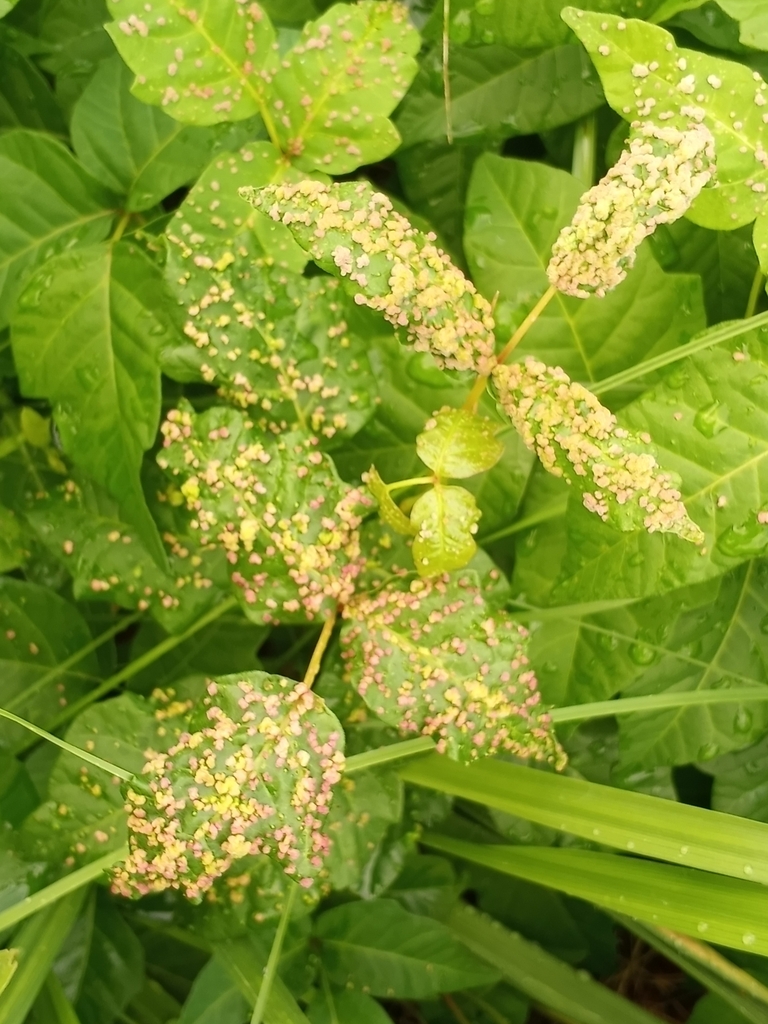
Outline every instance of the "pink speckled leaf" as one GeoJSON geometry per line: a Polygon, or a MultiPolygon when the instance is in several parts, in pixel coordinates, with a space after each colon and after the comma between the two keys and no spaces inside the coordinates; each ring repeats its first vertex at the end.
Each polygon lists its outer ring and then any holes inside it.
{"type": "Polygon", "coordinates": [[[329,843],[322,826],[344,766],[344,734],[337,719],[305,684],[259,671],[209,681],[206,695],[191,716],[188,729],[167,752],[149,756],[141,777],[126,785],[131,855],[115,874],[114,889],[127,896],[178,888],[196,900],[238,859],[262,854],[278,862],[287,875],[309,890],[322,869],[329,843]]]}
{"type": "Polygon", "coordinates": [[[400,578],[375,593],[360,597],[345,609],[346,624],[342,636],[347,680],[355,686],[370,708],[387,723],[397,727],[404,736],[433,735],[441,751],[466,762],[490,753],[503,752],[552,761],[560,767],[565,760],[540,702],[536,678],[527,661],[526,630],[501,613],[492,614],[482,597],[477,575],[471,573],[416,581],[400,578]]]}

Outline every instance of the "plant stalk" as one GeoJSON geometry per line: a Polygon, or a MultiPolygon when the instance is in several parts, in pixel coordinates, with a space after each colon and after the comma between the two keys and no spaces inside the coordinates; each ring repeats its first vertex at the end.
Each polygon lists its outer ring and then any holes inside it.
{"type": "Polygon", "coordinates": [[[271,949],[251,1019],[251,1024],[262,1024],[264,1014],[278,969],[281,953],[298,888],[295,884],[290,886],[286,900],[271,949]]]}

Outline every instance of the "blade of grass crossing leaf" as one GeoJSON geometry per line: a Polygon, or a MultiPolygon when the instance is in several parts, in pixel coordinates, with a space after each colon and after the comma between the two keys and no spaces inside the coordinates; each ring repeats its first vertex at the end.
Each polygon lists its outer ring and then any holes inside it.
{"type": "Polygon", "coordinates": [[[54,960],[66,939],[80,911],[85,895],[83,890],[72,892],[52,906],[44,910],[27,923],[14,938],[14,944],[18,957],[18,967],[0,1001],[0,1024],[22,1024],[46,980],[54,960]]]}
{"type": "Polygon", "coordinates": [[[538,770],[518,766],[488,758],[467,767],[435,754],[411,761],[399,771],[403,780],[455,795],[549,827],[639,855],[675,862],[753,882],[768,883],[768,824],[538,770]]]}
{"type": "Polygon", "coordinates": [[[768,687],[755,685],[751,687],[740,687],[724,689],[683,692],[666,692],[633,698],[626,698],[555,708],[549,712],[554,723],[575,722],[616,715],[649,712],[665,709],[739,702],[760,701],[768,700],[768,687]]]}
{"type": "Polygon", "coordinates": [[[747,319],[732,321],[711,328],[695,337],[689,342],[590,385],[590,389],[596,394],[600,395],[640,379],[650,373],[664,368],[687,357],[744,334],[752,330],[768,326],[768,311],[747,319]]]}
{"type": "Polygon", "coordinates": [[[717,994],[753,1024],[768,1024],[768,988],[746,971],[741,969],[710,946],[695,939],[633,920],[619,914],[613,914],[617,921],[705,986],[709,991],[717,994]]]}
{"type": "Polygon", "coordinates": [[[128,857],[128,847],[124,846],[67,875],[41,890],[0,912],[0,934],[26,918],[43,910],[78,892],[90,883],[99,879],[103,872],[128,857]]]}
{"type": "Polygon", "coordinates": [[[407,740],[374,749],[350,757],[346,760],[345,769],[345,775],[375,767],[397,760],[404,759],[429,752],[434,750],[435,744],[430,737],[420,737],[412,740],[407,740]]]}
{"type": "Polygon", "coordinates": [[[657,1019],[542,949],[537,945],[508,930],[496,921],[466,905],[459,905],[452,913],[447,922],[459,940],[478,956],[500,971],[504,979],[542,1008],[576,1024],[650,1024],[657,1019]]]}
{"type": "Polygon", "coordinates": [[[132,774],[80,748],[76,747],[12,713],[0,708],[0,716],[24,728],[38,736],[68,752],[126,781],[132,778],[132,774]]]}
{"type": "Polygon", "coordinates": [[[762,887],[700,871],[610,854],[584,850],[475,844],[442,836],[429,835],[422,838],[425,845],[515,877],[539,884],[591,902],[608,910],[627,914],[649,923],[707,939],[717,944],[768,956],[768,892],[762,887]]]}

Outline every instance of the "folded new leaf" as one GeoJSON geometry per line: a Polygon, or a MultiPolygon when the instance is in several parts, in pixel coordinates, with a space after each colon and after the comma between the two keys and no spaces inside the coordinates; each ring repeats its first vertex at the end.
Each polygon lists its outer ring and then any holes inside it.
{"type": "Polygon", "coordinates": [[[644,528],[649,532],[669,532],[695,544],[703,544],[704,534],[689,517],[681,498],[678,475],[660,469],[649,435],[634,433],[620,426],[616,418],[588,389],[572,381],[562,369],[550,367],[530,356],[524,363],[497,366],[492,373],[499,402],[529,448],[536,454],[547,471],[566,480],[581,492],[584,506],[604,521],[626,532],[644,528]]]}
{"type": "Polygon", "coordinates": [[[444,576],[429,580],[396,579],[373,595],[363,595],[347,606],[341,641],[347,681],[354,684],[369,707],[385,722],[398,728],[402,734],[434,736],[439,750],[465,763],[487,754],[505,752],[563,765],[566,759],[552,731],[548,715],[542,707],[536,678],[528,663],[526,630],[501,613],[490,614],[474,572],[460,578],[444,576]]]}
{"type": "Polygon", "coordinates": [[[287,875],[309,889],[320,872],[329,843],[322,826],[344,766],[343,732],[337,719],[305,684],[259,671],[239,676],[227,676],[210,682],[201,705],[191,716],[189,728],[166,753],[150,754],[141,776],[126,784],[130,855],[114,874],[113,889],[122,895],[137,896],[170,888],[181,888],[189,898],[199,899],[234,862],[247,856],[266,855],[280,864],[287,875]]]}
{"type": "Polygon", "coordinates": [[[490,305],[436,245],[434,235],[421,233],[394,209],[389,199],[364,182],[348,182],[329,185],[307,179],[299,183],[241,189],[242,197],[290,228],[296,239],[322,267],[350,281],[356,301],[382,313],[389,322],[404,331],[405,340],[418,351],[430,352],[441,368],[489,373],[494,355],[493,317],[490,305]]]}
{"type": "Polygon", "coordinates": [[[318,441],[301,433],[274,434],[261,430],[240,412],[217,406],[198,416],[187,406],[171,411],[161,429],[165,440],[157,463],[174,477],[192,517],[188,526],[206,547],[223,548],[231,568],[231,580],[248,616],[270,624],[327,617],[338,602],[351,598],[355,579],[363,567],[358,528],[370,499],[362,490],[348,487],[339,479],[330,460],[317,449],[318,441]]]}

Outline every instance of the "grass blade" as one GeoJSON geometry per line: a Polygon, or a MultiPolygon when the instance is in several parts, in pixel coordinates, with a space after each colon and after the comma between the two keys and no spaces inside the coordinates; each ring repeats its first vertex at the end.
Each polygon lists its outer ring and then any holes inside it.
{"type": "Polygon", "coordinates": [[[535,822],[625,851],[755,882],[768,883],[768,825],[757,821],[619,789],[487,758],[467,767],[436,754],[412,760],[399,770],[403,780],[464,798],[535,822]]]}
{"type": "Polygon", "coordinates": [[[500,971],[504,979],[539,1006],[578,1024],[653,1024],[657,1019],[545,951],[537,945],[506,929],[495,920],[465,905],[458,905],[446,922],[459,940],[478,956],[500,971]]]}
{"type": "Polygon", "coordinates": [[[427,846],[513,876],[558,890],[608,909],[663,927],[700,937],[717,944],[768,956],[768,891],[764,887],[696,870],[611,854],[578,849],[475,844],[438,835],[428,835],[421,840],[427,846]]]}

